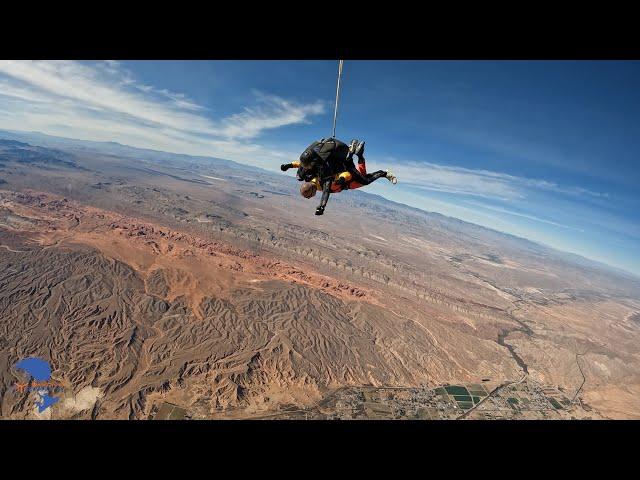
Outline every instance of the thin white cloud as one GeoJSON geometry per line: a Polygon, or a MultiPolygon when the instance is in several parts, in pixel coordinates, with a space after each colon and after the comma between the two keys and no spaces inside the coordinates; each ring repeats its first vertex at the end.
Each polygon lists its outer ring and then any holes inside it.
{"type": "Polygon", "coordinates": [[[312,104],[298,105],[276,96],[263,94],[256,91],[254,92],[260,103],[257,107],[246,107],[242,113],[235,114],[223,121],[223,127],[218,131],[221,136],[229,138],[254,138],[261,130],[276,128],[286,125],[294,124],[309,123],[308,117],[324,113],[324,102],[318,101],[312,104]]]}
{"type": "Polygon", "coordinates": [[[530,190],[541,190],[566,195],[576,196],[609,197],[606,193],[594,192],[580,187],[562,186],[545,180],[520,177],[503,173],[484,170],[477,170],[453,166],[448,166],[427,162],[403,161],[392,158],[386,159],[394,164],[394,171],[403,179],[405,183],[415,188],[450,193],[505,200],[526,199],[530,190]]]}
{"type": "Polygon", "coordinates": [[[545,219],[535,215],[520,212],[496,206],[485,204],[487,203],[472,201],[466,201],[465,203],[496,212],[528,219],[534,221],[551,225],[566,229],[575,230],[575,231],[584,232],[584,229],[579,228],[564,224],[559,223],[551,220],[545,219]]]}
{"type": "MultiPolygon", "coordinates": [[[[133,74],[116,61],[110,61],[87,64],[71,61],[0,61],[0,110],[12,112],[10,116],[0,116],[0,127],[10,129],[37,130],[52,134],[99,141],[117,140],[134,146],[199,155],[219,156],[241,161],[253,158],[261,150],[259,145],[251,142],[265,131],[295,124],[309,123],[311,117],[325,113],[325,105],[320,101],[308,104],[301,104],[272,95],[254,92],[254,103],[242,111],[223,118],[214,119],[207,115],[207,109],[182,93],[161,89],[139,82],[133,74]]],[[[283,157],[277,152],[263,152],[262,160],[283,157]]]]}

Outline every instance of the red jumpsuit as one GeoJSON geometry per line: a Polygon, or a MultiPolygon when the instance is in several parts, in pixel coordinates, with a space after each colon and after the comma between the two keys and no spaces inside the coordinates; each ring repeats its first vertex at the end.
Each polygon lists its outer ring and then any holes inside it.
{"type": "MultiPolygon", "coordinates": [[[[362,184],[352,179],[352,174],[346,171],[336,175],[335,179],[331,185],[331,193],[336,193],[341,191],[344,189],[355,189],[359,188],[363,186],[362,184]],[[340,178],[344,178],[346,185],[344,188],[337,182],[340,178]]],[[[357,163],[356,167],[359,173],[363,176],[367,175],[366,169],[366,165],[364,161],[357,163]]],[[[315,184],[318,190],[323,190],[317,177],[310,181],[315,184]]]]}

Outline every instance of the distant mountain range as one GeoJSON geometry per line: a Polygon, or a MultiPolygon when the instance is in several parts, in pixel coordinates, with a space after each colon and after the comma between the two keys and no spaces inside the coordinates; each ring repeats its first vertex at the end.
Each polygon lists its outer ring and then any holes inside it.
{"type": "MultiPolygon", "coordinates": [[[[267,183],[273,188],[286,192],[294,181],[291,176],[283,176],[261,168],[215,157],[195,156],[134,147],[114,142],[102,142],[74,139],[49,135],[39,132],[0,130],[0,161],[3,154],[21,155],[22,161],[60,162],[68,166],[78,167],[67,152],[93,152],[105,155],[164,163],[176,166],[176,163],[190,166],[197,165],[217,167],[234,174],[242,174],[252,176],[260,175],[261,183],[267,183]],[[42,146],[48,150],[46,156],[42,146]]],[[[336,196],[331,203],[358,204],[370,208],[387,210],[391,208],[410,216],[427,217],[439,223],[448,230],[466,233],[473,231],[495,236],[496,240],[505,239],[518,242],[519,247],[544,255],[555,256],[560,255],[565,259],[586,268],[602,269],[636,282],[640,278],[630,272],[572,253],[558,250],[552,247],[521,237],[482,226],[435,212],[431,212],[387,199],[379,195],[361,191],[354,191],[348,196],[336,196]]]]}
{"type": "Polygon", "coordinates": [[[0,139],[0,157],[4,160],[16,161],[20,163],[33,163],[55,165],[78,168],[78,166],[70,154],[62,151],[40,146],[34,146],[30,144],[14,140],[10,140],[0,139]]]}
{"type": "Polygon", "coordinates": [[[245,165],[228,160],[214,157],[196,156],[139,148],[121,144],[116,142],[100,142],[75,139],[53,136],[37,132],[31,132],[0,130],[0,138],[10,139],[50,148],[57,148],[70,149],[78,151],[94,151],[99,153],[127,158],[133,158],[165,162],[172,162],[179,161],[191,163],[195,162],[247,171],[263,170],[256,167],[245,165]]]}

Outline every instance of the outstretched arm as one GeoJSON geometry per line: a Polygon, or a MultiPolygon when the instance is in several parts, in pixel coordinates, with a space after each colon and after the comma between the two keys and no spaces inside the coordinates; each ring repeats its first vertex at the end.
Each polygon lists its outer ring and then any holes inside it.
{"type": "Polygon", "coordinates": [[[323,215],[325,207],[328,201],[330,193],[332,180],[330,179],[326,179],[323,185],[323,192],[320,204],[316,209],[315,215],[323,215]]]}
{"type": "Polygon", "coordinates": [[[282,164],[280,167],[282,171],[285,171],[291,168],[299,168],[300,164],[300,162],[299,161],[295,161],[287,164],[282,164]]]}

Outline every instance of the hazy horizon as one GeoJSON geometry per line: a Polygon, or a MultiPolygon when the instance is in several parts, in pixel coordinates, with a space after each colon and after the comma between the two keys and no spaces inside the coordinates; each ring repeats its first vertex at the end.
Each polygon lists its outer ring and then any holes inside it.
{"type": "MultiPolygon", "coordinates": [[[[549,248],[568,255],[574,255],[594,263],[599,266],[611,269],[615,272],[632,276],[635,280],[640,280],[640,274],[628,270],[624,268],[619,267],[573,252],[561,249],[545,243],[487,226],[465,220],[455,216],[448,215],[432,210],[428,210],[422,207],[410,205],[402,202],[390,199],[378,193],[364,190],[361,190],[357,193],[362,194],[378,196],[387,201],[395,203],[411,208],[415,208],[423,212],[430,214],[438,214],[450,218],[464,222],[502,234],[510,236],[526,241],[531,242],[545,248],[549,248]]],[[[188,157],[195,157],[190,155],[177,152],[173,152],[164,150],[144,149],[121,143],[112,141],[103,141],[97,142],[90,140],[86,140],[75,138],[50,135],[36,131],[6,130],[0,130],[0,134],[4,132],[12,133],[18,136],[23,135],[40,135],[62,140],[74,142],[107,143],[116,144],[123,147],[134,149],[148,150],[171,155],[184,155],[188,157]]],[[[208,157],[204,156],[203,158],[209,158],[215,160],[222,160],[231,162],[241,166],[248,166],[233,160],[215,157],[208,157]]],[[[281,173],[280,170],[276,173],[257,166],[249,165],[249,167],[277,175],[281,173]]],[[[24,142],[28,143],[27,138],[24,142]]]]}

